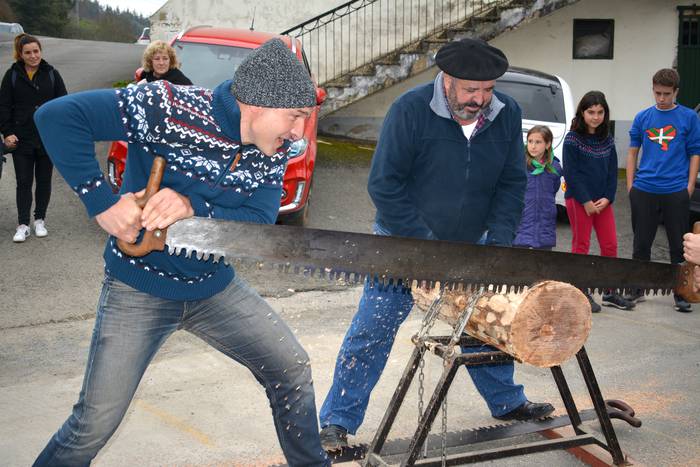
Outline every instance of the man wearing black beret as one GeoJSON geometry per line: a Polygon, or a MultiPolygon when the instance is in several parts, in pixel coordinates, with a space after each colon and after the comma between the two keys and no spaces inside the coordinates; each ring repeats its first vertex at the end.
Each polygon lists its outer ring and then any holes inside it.
{"type": "MultiPolygon", "coordinates": [[[[495,80],[507,71],[508,62],[503,52],[481,40],[464,39],[446,44],[436,54],[436,63],[441,71],[433,82],[414,88],[397,99],[386,116],[370,170],[368,191],[377,209],[374,227],[375,234],[511,246],[523,210],[526,179],[520,108],[513,99],[494,90],[495,80]]],[[[347,446],[347,432],[354,434],[362,422],[371,391],[382,373],[399,327],[414,305],[410,289],[366,285],[358,309],[339,352],[332,386],[320,412],[322,446],[331,451],[347,446]]],[[[494,417],[503,420],[530,420],[547,416],[555,410],[549,403],[532,403],[525,397],[523,386],[513,383],[513,363],[468,367],[469,373],[494,417]]],[[[466,352],[482,351],[489,346],[462,349],[466,352]]]]}

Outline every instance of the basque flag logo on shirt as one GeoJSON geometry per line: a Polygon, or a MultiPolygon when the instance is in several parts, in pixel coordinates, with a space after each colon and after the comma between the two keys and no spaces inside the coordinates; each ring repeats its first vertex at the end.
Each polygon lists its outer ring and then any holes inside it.
{"type": "Polygon", "coordinates": [[[646,133],[649,139],[654,142],[660,144],[663,151],[667,151],[669,142],[675,138],[676,134],[676,129],[672,125],[668,125],[662,128],[652,128],[647,130],[646,133]]]}

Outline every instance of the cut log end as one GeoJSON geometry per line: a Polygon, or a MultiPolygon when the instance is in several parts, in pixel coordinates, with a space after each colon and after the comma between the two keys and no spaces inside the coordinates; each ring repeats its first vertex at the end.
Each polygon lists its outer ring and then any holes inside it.
{"type": "MultiPolygon", "coordinates": [[[[490,291],[480,297],[465,330],[469,334],[508,353],[519,360],[540,367],[549,367],[559,365],[577,353],[586,341],[591,328],[591,311],[589,302],[583,293],[572,285],[556,281],[543,281],[520,293],[496,294],[490,291]]],[[[443,302],[439,310],[439,318],[454,326],[467,305],[471,292],[465,291],[452,291],[442,290],[443,302]]],[[[427,290],[413,285],[413,295],[417,306],[424,310],[440,295],[440,284],[433,289],[427,290]]]]}
{"type": "Polygon", "coordinates": [[[592,325],[590,304],[584,294],[572,285],[560,282],[548,281],[537,284],[528,290],[511,325],[511,345],[518,351],[520,359],[536,366],[547,367],[558,365],[575,355],[585,343],[592,325]]]}

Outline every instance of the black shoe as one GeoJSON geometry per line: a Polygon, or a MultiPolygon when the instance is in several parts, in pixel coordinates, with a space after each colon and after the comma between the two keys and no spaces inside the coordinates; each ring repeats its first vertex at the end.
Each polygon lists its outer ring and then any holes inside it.
{"type": "Polygon", "coordinates": [[[515,420],[526,421],[540,419],[549,415],[554,411],[554,407],[548,403],[533,403],[527,400],[524,404],[512,411],[500,416],[494,416],[496,419],[509,421],[510,420],[515,420]]]}
{"type": "Polygon", "coordinates": [[[632,310],[636,305],[632,302],[627,300],[620,295],[616,293],[612,293],[608,294],[603,294],[602,299],[603,305],[614,307],[625,310],[632,310]]]}
{"type": "Polygon", "coordinates": [[[633,292],[623,296],[624,299],[635,304],[642,302],[646,300],[644,295],[641,289],[637,289],[637,290],[633,292]]]}
{"type": "Polygon", "coordinates": [[[688,313],[693,311],[691,305],[684,299],[678,295],[674,294],[675,310],[680,311],[678,312],[688,313]]]}
{"type": "Polygon", "coordinates": [[[595,302],[591,294],[585,293],[586,296],[590,304],[592,313],[599,313],[601,310],[601,306],[595,302]]]}
{"type": "Polygon", "coordinates": [[[337,425],[329,425],[321,429],[320,435],[322,448],[326,451],[331,452],[336,452],[340,451],[344,448],[348,447],[347,436],[347,431],[344,427],[337,425]]]}

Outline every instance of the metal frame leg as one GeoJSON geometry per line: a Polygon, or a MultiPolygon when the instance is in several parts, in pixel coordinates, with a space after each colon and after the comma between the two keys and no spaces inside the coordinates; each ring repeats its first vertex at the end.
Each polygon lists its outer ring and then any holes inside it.
{"type": "Polygon", "coordinates": [[[441,377],[436,387],[425,411],[422,416],[416,431],[412,439],[409,447],[408,456],[402,461],[401,466],[413,465],[418,457],[421,449],[430,431],[433,422],[436,416],[458,370],[461,365],[455,365],[455,359],[451,358],[445,362],[441,377]]]}
{"type": "Polygon", "coordinates": [[[424,357],[425,349],[418,346],[416,346],[393,395],[386,412],[376,432],[367,454],[368,462],[373,456],[373,454],[380,454],[389,433],[417,370],[420,360],[424,357]]]}
{"type": "Polygon", "coordinates": [[[581,421],[578,409],[576,405],[562,370],[560,366],[555,366],[550,368],[561,397],[574,430],[577,435],[583,434],[584,432],[581,428],[581,421]]]}
{"type": "Polygon", "coordinates": [[[607,408],[586,352],[584,346],[576,355],[583,378],[585,382],[604,435],[607,443],[605,447],[611,454],[616,465],[624,465],[626,462],[607,411],[607,408]]]}
{"type": "MultiPolygon", "coordinates": [[[[438,466],[442,463],[440,458],[419,459],[422,448],[429,434],[430,430],[458,370],[462,365],[469,366],[512,360],[512,357],[500,351],[466,354],[455,354],[447,349],[448,335],[430,339],[433,345],[429,346],[422,340],[415,341],[416,347],[400,381],[366,456],[365,465],[372,466],[388,466],[381,455],[381,451],[421,361],[427,353],[434,353],[444,361],[443,371],[409,445],[406,457],[401,462],[401,466],[438,466]]],[[[507,457],[555,449],[566,449],[571,447],[589,444],[597,444],[609,451],[616,465],[625,465],[626,461],[619,444],[604,400],[585,349],[583,346],[576,356],[582,375],[595,409],[596,414],[605,438],[605,443],[599,435],[590,433],[583,427],[580,413],[576,405],[561,367],[557,366],[550,368],[573,428],[576,435],[562,439],[527,443],[460,454],[448,455],[446,459],[448,465],[454,465],[507,457]]],[[[461,338],[460,343],[472,342],[470,338],[461,338]]]]}

